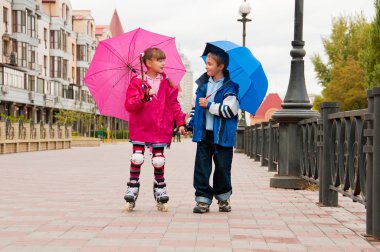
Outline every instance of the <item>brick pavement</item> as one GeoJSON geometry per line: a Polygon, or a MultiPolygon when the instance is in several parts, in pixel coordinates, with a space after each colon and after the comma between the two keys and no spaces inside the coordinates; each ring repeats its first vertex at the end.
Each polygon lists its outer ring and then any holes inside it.
{"type": "Polygon", "coordinates": [[[0,251],[200,251],[368,251],[380,251],[380,242],[369,243],[359,235],[365,231],[365,209],[361,204],[351,202],[348,198],[339,197],[341,208],[321,208],[316,205],[318,193],[311,191],[300,191],[276,189],[269,188],[269,180],[273,173],[268,173],[265,167],[261,167],[243,154],[235,154],[233,166],[233,181],[234,193],[231,200],[233,211],[229,213],[218,213],[216,204],[212,205],[210,213],[202,215],[193,214],[194,198],[192,184],[192,176],[195,147],[188,139],[180,143],[174,143],[171,149],[166,151],[167,161],[166,169],[168,188],[170,198],[170,209],[168,213],[157,212],[152,193],[152,183],[153,171],[148,157],[142,169],[141,190],[135,211],[130,213],[123,211],[124,206],[123,195],[128,174],[128,166],[131,147],[129,143],[115,144],[105,144],[98,148],[75,148],[67,150],[14,154],[0,156],[0,251]]]}

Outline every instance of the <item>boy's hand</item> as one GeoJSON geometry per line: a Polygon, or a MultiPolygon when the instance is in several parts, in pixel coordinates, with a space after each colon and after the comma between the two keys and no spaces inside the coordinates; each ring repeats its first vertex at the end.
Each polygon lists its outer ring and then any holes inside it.
{"type": "Polygon", "coordinates": [[[199,98],[199,105],[204,108],[207,108],[208,102],[209,101],[205,98],[199,98]]]}
{"type": "Polygon", "coordinates": [[[185,128],[184,126],[180,126],[179,129],[178,128],[180,134],[183,135],[187,135],[188,133],[185,128]]]}

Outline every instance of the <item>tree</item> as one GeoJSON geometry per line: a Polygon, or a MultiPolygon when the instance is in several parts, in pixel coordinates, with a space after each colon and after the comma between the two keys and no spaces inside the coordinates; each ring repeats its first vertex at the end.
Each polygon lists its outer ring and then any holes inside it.
{"type": "Polygon", "coordinates": [[[80,118],[80,112],[69,110],[60,109],[59,112],[54,115],[58,122],[62,125],[66,124],[71,125],[75,122],[77,122],[80,118]]]}
{"type": "Polygon", "coordinates": [[[380,86],[380,0],[375,0],[376,15],[370,27],[369,36],[366,48],[363,52],[361,56],[362,61],[362,65],[364,69],[366,88],[371,89],[376,86],[380,86]]]}
{"type": "Polygon", "coordinates": [[[319,108],[319,103],[330,101],[339,102],[341,106],[341,110],[347,110],[358,109],[366,107],[366,88],[364,72],[360,58],[367,44],[370,25],[362,14],[354,17],[340,17],[333,20],[333,26],[331,36],[322,39],[325,52],[328,58],[327,63],[324,63],[320,55],[316,54],[312,56],[312,60],[319,84],[323,86],[322,96],[316,98],[314,104],[314,108],[319,108]]]}

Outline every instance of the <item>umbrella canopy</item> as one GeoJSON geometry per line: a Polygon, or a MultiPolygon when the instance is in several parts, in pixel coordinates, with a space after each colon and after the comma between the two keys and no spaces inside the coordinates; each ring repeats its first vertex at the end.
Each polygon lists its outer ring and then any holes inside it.
{"type": "Polygon", "coordinates": [[[139,28],[110,39],[101,41],[98,46],[89,68],[84,79],[98,107],[101,114],[115,117],[129,121],[129,114],[124,107],[126,96],[126,91],[133,76],[141,74],[139,56],[146,48],[157,47],[164,51],[166,57],[164,70],[166,74],[172,81],[176,85],[178,85],[186,71],[176,47],[174,38],[162,35],[139,28]]]}
{"type": "Polygon", "coordinates": [[[229,55],[229,64],[227,70],[229,70],[231,80],[239,85],[239,97],[240,108],[254,115],[265,97],[268,87],[268,81],[261,64],[253,55],[247,47],[240,46],[230,41],[217,41],[213,42],[208,42],[202,56],[205,61],[208,53],[211,52],[217,53],[224,52],[229,55]]]}

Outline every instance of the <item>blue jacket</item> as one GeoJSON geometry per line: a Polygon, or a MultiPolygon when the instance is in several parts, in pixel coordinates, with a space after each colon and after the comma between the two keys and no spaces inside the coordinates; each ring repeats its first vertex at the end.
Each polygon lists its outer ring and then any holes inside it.
{"type": "MultiPolygon", "coordinates": [[[[214,102],[209,104],[207,109],[213,110],[214,117],[213,122],[214,144],[226,147],[234,147],[236,132],[238,121],[238,101],[237,103],[238,95],[238,85],[230,80],[229,73],[225,74],[223,85],[216,93],[214,98],[214,102]],[[228,102],[233,100],[233,105],[228,102]]],[[[193,132],[193,142],[199,142],[205,139],[206,129],[205,122],[206,124],[206,109],[199,106],[199,98],[203,98],[206,97],[209,76],[205,72],[196,82],[198,86],[196,93],[195,108],[194,115],[192,116],[188,126],[193,132]]]]}

